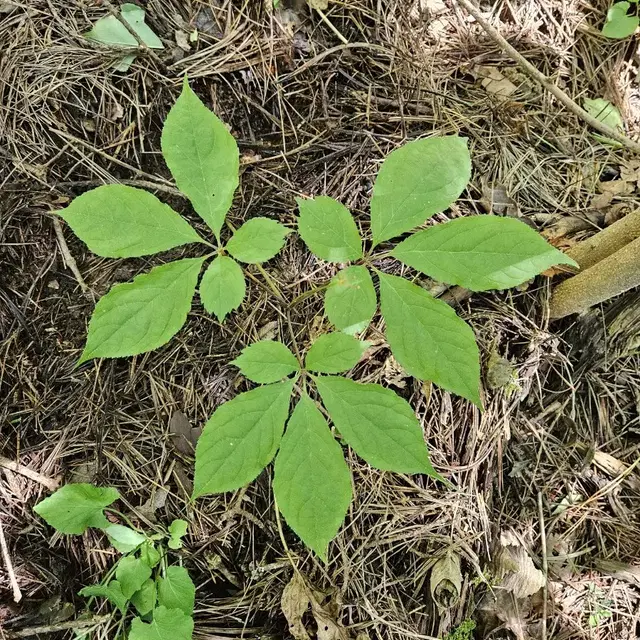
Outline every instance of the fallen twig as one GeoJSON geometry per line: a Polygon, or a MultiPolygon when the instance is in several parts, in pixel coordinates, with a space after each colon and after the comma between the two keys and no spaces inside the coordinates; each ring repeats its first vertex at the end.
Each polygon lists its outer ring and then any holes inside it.
{"type": "Polygon", "coordinates": [[[0,467],[8,469],[13,472],[18,473],[30,479],[43,485],[53,492],[59,487],[60,482],[56,479],[45,476],[33,470],[26,466],[4,457],[0,457],[0,467]]]}
{"type": "Polygon", "coordinates": [[[640,263],[638,259],[640,252],[640,238],[637,238],[606,258],[585,270],[559,284],[554,290],[549,303],[550,317],[555,318],[561,318],[574,313],[580,313],[595,305],[605,301],[634,287],[640,285],[640,263]]]}
{"type": "Polygon", "coordinates": [[[592,127],[635,153],[640,153],[640,143],[634,141],[618,131],[609,127],[586,111],[573,101],[570,96],[557,86],[514,48],[483,16],[479,9],[469,0],[455,0],[472,15],[484,30],[511,58],[521,66],[528,76],[539,83],[562,103],[566,108],[592,127]]]}
{"type": "Polygon", "coordinates": [[[0,519],[0,546],[4,562],[12,589],[14,602],[19,603],[23,597],[16,578],[3,530],[2,522],[0,519]]]}
{"type": "Polygon", "coordinates": [[[84,280],[77,266],[77,264],[70,252],[64,236],[60,222],[57,217],[53,217],[53,223],[59,247],[63,255],[66,264],[72,272],[80,287],[83,293],[87,293],[89,289],[84,280]]]}
{"type": "Polygon", "coordinates": [[[105,623],[110,620],[112,616],[110,614],[106,614],[88,619],[80,619],[48,625],[27,628],[12,632],[7,633],[7,638],[19,638],[35,636],[42,634],[53,633],[70,629],[76,629],[94,626],[105,623]]]}

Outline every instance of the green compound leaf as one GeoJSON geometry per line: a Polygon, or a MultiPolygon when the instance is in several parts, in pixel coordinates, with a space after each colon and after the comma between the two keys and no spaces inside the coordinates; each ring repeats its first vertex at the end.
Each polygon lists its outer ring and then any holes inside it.
{"type": "Polygon", "coordinates": [[[107,535],[111,544],[122,553],[130,553],[146,542],[145,536],[124,525],[114,524],[110,524],[103,529],[107,535]]]}
{"type": "Polygon", "coordinates": [[[557,264],[570,264],[576,266],[575,262],[546,242],[544,238],[524,223],[518,220],[488,215],[479,215],[450,221],[416,233],[402,242],[392,251],[392,255],[406,264],[439,281],[464,287],[478,292],[493,289],[504,289],[518,285],[532,278],[543,271],[557,264]]]}
{"type": "Polygon", "coordinates": [[[33,510],[59,532],[67,534],[83,534],[88,527],[102,528],[109,524],[103,513],[103,509],[111,504],[119,498],[119,492],[113,488],[103,488],[84,483],[76,483],[63,486],[53,494],[36,505],[33,510]]]}
{"type": "Polygon", "coordinates": [[[193,613],[195,598],[195,586],[186,568],[179,566],[169,566],[166,571],[165,578],[158,578],[158,588],[157,592],[159,605],[163,605],[169,609],[179,609],[189,616],[193,613]]]}
{"type": "Polygon", "coordinates": [[[233,257],[242,262],[256,264],[264,262],[274,257],[284,246],[285,238],[292,231],[274,220],[262,217],[256,217],[246,222],[237,230],[229,241],[226,248],[233,257]]]}
{"type": "Polygon", "coordinates": [[[140,615],[145,615],[151,611],[155,606],[157,597],[156,594],[156,582],[152,579],[147,579],[137,592],[133,594],[130,600],[140,615]]]}
{"type": "Polygon", "coordinates": [[[480,381],[479,354],[473,331],[447,304],[434,298],[422,288],[399,277],[379,273],[380,281],[381,311],[386,323],[386,335],[391,349],[397,360],[409,374],[419,379],[431,381],[446,389],[470,400],[480,407],[479,385],[480,381]]]}
{"type": "Polygon", "coordinates": [[[319,196],[313,199],[296,199],[300,210],[300,215],[298,221],[298,232],[307,246],[318,258],[331,262],[345,262],[354,261],[362,258],[362,241],[355,222],[349,210],[343,205],[332,198],[325,196],[319,196]]]}
{"type": "Polygon", "coordinates": [[[460,196],[470,179],[471,173],[471,161],[466,138],[455,136],[445,136],[413,141],[392,152],[383,162],[374,185],[371,203],[371,224],[374,245],[408,231],[423,223],[429,217],[446,209],[460,196]]]}
{"type": "Polygon", "coordinates": [[[185,323],[195,290],[199,273],[205,258],[179,260],[156,267],[147,273],[137,276],[132,283],[117,284],[98,301],[90,322],[86,346],[79,360],[78,365],[97,357],[122,357],[143,353],[164,345],[185,323]]]}
{"type": "Polygon", "coordinates": [[[182,611],[178,609],[169,609],[163,606],[159,606],[153,610],[153,617],[151,623],[146,623],[137,617],[133,619],[128,637],[128,640],[191,640],[192,638],[194,623],[193,618],[182,611]]]}
{"type": "Polygon", "coordinates": [[[239,151],[235,140],[223,122],[205,106],[190,88],[185,75],[182,93],[168,114],[164,124],[161,140],[162,153],[179,189],[189,198],[195,210],[209,226],[218,239],[226,214],[231,207],[234,193],[238,185],[239,165],[239,151]]]}
{"type": "Polygon", "coordinates": [[[74,232],[88,247],[95,254],[106,257],[136,257],[152,254],[190,243],[203,241],[194,229],[177,213],[150,193],[140,189],[122,185],[105,185],[87,192],[75,198],[67,208],[56,213],[67,222],[74,232]]]}
{"type": "Polygon", "coordinates": [[[360,457],[378,469],[406,473],[424,473],[436,478],[441,478],[432,467],[419,423],[411,406],[392,391],[376,384],[362,384],[339,376],[319,376],[314,379],[325,406],[334,424],[344,439],[360,457]]]}
{"type": "Polygon", "coordinates": [[[377,298],[372,279],[368,269],[362,266],[350,266],[335,275],[328,286],[325,296],[325,312],[330,322],[338,329],[348,334],[353,334],[361,332],[368,326],[376,311],[377,305],[377,298]]]}
{"type": "Polygon", "coordinates": [[[245,297],[246,289],[245,278],[242,269],[235,260],[227,256],[218,256],[211,263],[205,272],[200,284],[200,297],[205,308],[208,312],[213,314],[218,318],[219,322],[223,322],[227,314],[239,307],[245,297]]]}
{"type": "Polygon", "coordinates": [[[271,383],[276,382],[299,370],[299,364],[295,357],[283,343],[270,340],[265,340],[252,344],[244,349],[239,357],[230,363],[237,366],[245,377],[257,383],[271,383]]]}
{"type": "Polygon", "coordinates": [[[273,458],[279,445],[289,410],[289,403],[294,381],[289,381],[263,386],[242,394],[219,407],[207,423],[197,443],[193,497],[229,491],[239,488],[254,480],[273,458]]]}
{"type": "Polygon", "coordinates": [[[622,39],[632,35],[639,26],[639,19],[638,15],[626,15],[631,5],[629,2],[617,2],[610,7],[607,13],[606,21],[602,30],[602,34],[607,37],[613,39],[622,39]]]}
{"type": "Polygon", "coordinates": [[[183,544],[181,539],[186,535],[188,528],[188,522],[181,519],[177,519],[172,521],[168,529],[170,536],[168,543],[168,548],[175,550],[182,548],[183,544]]]}
{"type": "Polygon", "coordinates": [[[305,366],[307,370],[324,373],[339,373],[350,370],[359,361],[363,354],[370,345],[368,341],[360,341],[345,333],[332,333],[330,334],[322,335],[312,344],[305,358],[305,366]]]}
{"type": "Polygon", "coordinates": [[[78,592],[81,597],[102,597],[107,599],[124,614],[126,612],[128,604],[128,598],[124,596],[120,583],[116,580],[111,580],[108,585],[94,585],[85,587],[78,592]]]}
{"type": "Polygon", "coordinates": [[[288,524],[298,536],[326,562],[328,544],[338,531],[344,519],[352,497],[351,476],[340,446],[334,438],[324,418],[313,402],[305,395],[299,401],[288,423],[274,466],[273,490],[280,510],[288,524]]]}
{"type": "Polygon", "coordinates": [[[116,577],[121,587],[123,595],[130,600],[134,593],[141,589],[143,584],[151,577],[151,570],[149,566],[141,560],[130,556],[126,556],[121,558],[116,567],[116,577]]]}

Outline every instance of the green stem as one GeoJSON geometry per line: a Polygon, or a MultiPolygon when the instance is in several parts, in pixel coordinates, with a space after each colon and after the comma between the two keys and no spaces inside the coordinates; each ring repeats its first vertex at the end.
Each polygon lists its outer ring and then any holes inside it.
{"type": "Polygon", "coordinates": [[[330,282],[326,283],[326,284],[300,294],[296,297],[289,303],[288,308],[291,309],[299,303],[306,299],[311,297],[325,290],[330,286],[330,282]]]}
{"type": "Polygon", "coordinates": [[[285,301],[280,291],[274,281],[271,277],[262,266],[261,264],[255,264],[256,267],[263,277],[269,287],[274,294],[280,301],[284,303],[285,301]]]}
{"type": "Polygon", "coordinates": [[[147,537],[145,533],[141,530],[134,526],[127,516],[121,512],[111,508],[107,508],[104,510],[108,513],[112,513],[117,515],[125,521],[130,528],[139,533],[147,537]]]}

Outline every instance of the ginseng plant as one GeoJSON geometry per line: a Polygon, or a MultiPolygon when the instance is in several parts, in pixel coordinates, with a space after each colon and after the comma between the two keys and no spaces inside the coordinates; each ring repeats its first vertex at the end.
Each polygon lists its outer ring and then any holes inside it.
{"type": "Polygon", "coordinates": [[[348,445],[374,468],[404,473],[422,473],[439,478],[430,461],[420,424],[411,406],[396,393],[377,384],[363,384],[335,374],[347,371],[358,362],[367,344],[353,336],[366,330],[379,305],[371,271],[377,276],[388,344],[397,361],[415,378],[432,382],[481,406],[479,351],[472,328],[449,306],[409,279],[383,273],[372,266],[378,259],[391,257],[439,281],[479,291],[517,286],[556,264],[576,264],[523,222],[511,218],[483,215],[459,218],[420,230],[394,245],[391,240],[416,228],[436,213],[445,211],[463,192],[471,176],[471,161],[465,138],[450,136],[415,140],[390,153],[380,168],[371,198],[371,249],[365,254],[361,234],[348,208],[327,196],[299,200],[298,232],[310,250],[320,260],[347,265],[326,286],[325,315],[338,332],[320,336],[300,362],[283,343],[264,341],[248,346],[234,362],[248,379],[263,385],[240,395],[218,408],[206,425],[197,445],[194,497],[234,490],[252,481],[275,458],[273,489],[279,510],[295,533],[325,561],[328,545],[341,526],[352,498],[352,482],[340,443],[348,445]],[[325,408],[324,414],[309,395],[313,384],[325,408]],[[289,418],[290,399],[295,389],[299,399],[289,418]],[[331,419],[336,435],[331,432],[325,414],[331,419]]]}
{"type": "Polygon", "coordinates": [[[104,185],[76,197],[66,209],[57,212],[91,251],[103,257],[128,258],[153,254],[191,243],[199,243],[213,250],[201,257],[179,259],[157,266],[134,278],[133,282],[116,285],[98,301],[90,322],[86,344],[77,364],[99,357],[124,357],[146,352],[164,345],[182,328],[189,312],[202,268],[206,260],[215,255],[203,275],[199,288],[200,298],[205,308],[222,322],[228,313],[239,307],[245,296],[245,276],[238,262],[258,265],[274,257],[281,249],[289,230],[277,221],[263,217],[253,217],[235,231],[226,244],[221,243],[222,228],[239,182],[239,155],[237,143],[223,122],[210,112],[190,88],[185,77],[182,93],[168,114],[163,127],[161,142],[163,156],[179,189],[190,201],[194,209],[213,232],[217,246],[200,236],[190,224],[169,206],[145,190],[125,185],[104,185]]]}

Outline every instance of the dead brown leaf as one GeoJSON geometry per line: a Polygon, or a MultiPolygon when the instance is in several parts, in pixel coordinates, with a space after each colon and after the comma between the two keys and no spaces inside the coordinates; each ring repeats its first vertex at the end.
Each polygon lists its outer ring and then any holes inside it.
{"type": "Polygon", "coordinates": [[[186,455],[193,455],[197,441],[201,431],[199,428],[192,428],[189,420],[181,411],[175,411],[172,415],[169,421],[168,428],[171,435],[173,444],[178,451],[186,455]]]}
{"type": "Polygon", "coordinates": [[[472,70],[472,74],[481,81],[481,86],[489,93],[495,96],[497,100],[501,101],[505,100],[516,91],[517,86],[507,78],[503,74],[498,68],[489,66],[477,65],[472,70]]]}
{"type": "Polygon", "coordinates": [[[499,547],[494,560],[495,566],[495,574],[500,581],[500,587],[513,593],[516,598],[525,598],[532,595],[541,589],[545,584],[545,578],[541,571],[537,569],[528,553],[514,534],[508,531],[503,531],[500,536],[499,547]]]}
{"type": "Polygon", "coordinates": [[[384,363],[382,373],[384,380],[389,384],[397,387],[403,390],[406,386],[406,380],[409,376],[402,366],[397,361],[393,355],[389,355],[384,363]]]}
{"type": "Polygon", "coordinates": [[[283,591],[281,602],[281,608],[289,625],[289,631],[295,640],[310,640],[310,636],[303,622],[303,617],[311,606],[311,611],[317,626],[316,640],[349,640],[349,635],[346,629],[336,621],[337,605],[333,600],[324,607],[321,603],[326,594],[313,591],[305,582],[304,578],[296,571],[292,578],[283,591]]]}
{"type": "Polygon", "coordinates": [[[289,631],[295,640],[310,640],[310,636],[307,632],[302,619],[311,604],[309,593],[304,580],[297,571],[293,576],[283,591],[281,602],[281,608],[289,626],[289,631]]]}
{"type": "MultiPolygon", "coordinates": [[[[593,458],[593,463],[608,475],[613,478],[620,476],[628,471],[628,465],[615,457],[602,451],[595,451],[593,458]]],[[[626,478],[627,483],[634,489],[640,490],[640,481],[637,476],[629,474],[626,478]]]]}
{"type": "Polygon", "coordinates": [[[176,43],[180,49],[186,52],[190,52],[191,48],[189,41],[189,35],[185,31],[179,30],[175,30],[174,34],[176,43]]]}
{"type": "Polygon", "coordinates": [[[520,214],[518,204],[509,196],[505,186],[500,184],[489,184],[487,177],[482,177],[482,195],[479,202],[488,213],[493,214],[506,215],[512,217],[519,217],[520,214]]]}
{"type": "Polygon", "coordinates": [[[619,580],[640,586],[640,566],[631,565],[613,560],[596,560],[596,568],[601,572],[610,575],[619,580]]]}
{"type": "Polygon", "coordinates": [[[447,609],[455,606],[459,600],[462,586],[462,575],[460,565],[460,558],[456,553],[448,552],[446,555],[435,563],[431,571],[430,584],[430,590],[432,598],[440,608],[447,609]]]}

